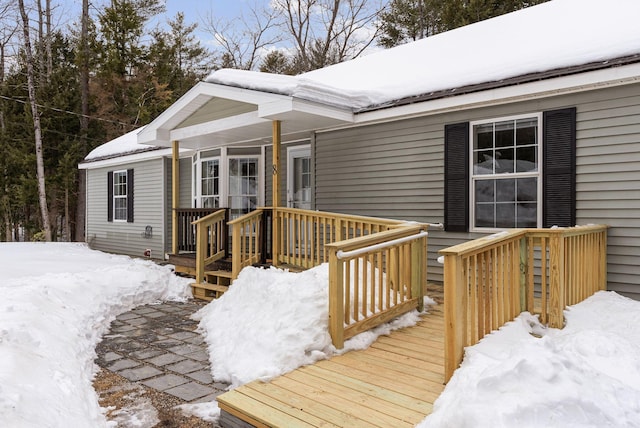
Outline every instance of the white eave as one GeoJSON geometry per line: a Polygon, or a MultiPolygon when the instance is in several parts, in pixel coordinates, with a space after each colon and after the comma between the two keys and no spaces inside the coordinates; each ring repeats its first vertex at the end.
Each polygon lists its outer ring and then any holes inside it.
{"type": "Polygon", "coordinates": [[[265,143],[271,141],[273,121],[278,120],[282,122],[282,135],[284,141],[308,137],[309,133],[316,130],[346,125],[354,122],[354,116],[351,110],[300,99],[290,96],[210,83],[202,82],[196,85],[138,134],[138,143],[169,147],[172,141],[179,141],[182,148],[199,149],[234,144],[265,143]],[[256,110],[200,123],[195,125],[178,127],[214,97],[256,105],[256,110]]]}

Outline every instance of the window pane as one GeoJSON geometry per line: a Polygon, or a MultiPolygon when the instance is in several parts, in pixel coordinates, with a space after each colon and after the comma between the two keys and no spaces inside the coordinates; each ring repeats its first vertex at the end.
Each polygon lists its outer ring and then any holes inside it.
{"type": "Polygon", "coordinates": [[[121,197],[114,199],[114,219],[117,220],[127,220],[127,199],[122,197],[121,197]]]}
{"type": "Polygon", "coordinates": [[[496,122],[495,129],[495,147],[508,147],[514,145],[514,121],[496,122]]]}
{"type": "Polygon", "coordinates": [[[496,180],[496,202],[511,202],[515,201],[515,193],[516,179],[503,179],[501,180],[496,180]]]}
{"type": "Polygon", "coordinates": [[[514,203],[497,203],[496,206],[496,227],[505,228],[510,228],[515,227],[516,223],[515,215],[516,216],[514,203]]]}
{"type": "Polygon", "coordinates": [[[482,175],[489,174],[493,174],[494,162],[494,154],[493,150],[483,150],[475,153],[474,168],[474,174],[482,175]]]}
{"type": "Polygon", "coordinates": [[[538,198],[537,197],[537,178],[525,178],[521,179],[517,179],[516,186],[517,184],[517,202],[536,202],[538,198]]]}
{"type": "Polygon", "coordinates": [[[537,144],[537,118],[528,118],[524,119],[517,120],[516,129],[516,145],[530,145],[537,144]]]}
{"type": "Polygon", "coordinates": [[[517,203],[517,227],[526,227],[533,228],[537,227],[537,203],[517,203]]]}
{"type": "Polygon", "coordinates": [[[474,127],[474,149],[487,149],[493,147],[493,124],[484,124],[482,125],[478,125],[474,127]]]}
{"type": "Polygon", "coordinates": [[[496,159],[495,166],[495,173],[514,173],[514,149],[500,149],[502,150],[497,150],[495,155],[496,159]]]}
{"type": "Polygon", "coordinates": [[[478,202],[489,202],[493,203],[495,200],[494,196],[494,192],[495,180],[477,180],[476,183],[476,187],[475,200],[478,202]]]}
{"type": "Polygon", "coordinates": [[[517,148],[516,172],[524,172],[537,171],[537,146],[529,146],[527,147],[521,147],[517,148]]]}
{"type": "Polygon", "coordinates": [[[495,204],[476,204],[475,211],[475,223],[477,227],[495,227],[494,212],[495,204]]]}

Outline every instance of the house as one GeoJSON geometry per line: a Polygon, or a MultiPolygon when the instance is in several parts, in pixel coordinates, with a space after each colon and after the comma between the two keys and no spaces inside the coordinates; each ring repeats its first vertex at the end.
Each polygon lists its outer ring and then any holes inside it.
{"type": "Polygon", "coordinates": [[[171,199],[170,189],[171,167],[171,149],[138,144],[137,139],[140,127],[98,147],[88,154],[78,168],[86,170],[87,175],[86,224],[86,239],[91,247],[99,250],[135,256],[162,259],[170,247],[171,227],[171,199]]]}
{"type": "MultiPolygon", "coordinates": [[[[173,150],[173,158],[155,159],[157,180],[148,181],[148,187],[135,190],[135,217],[153,211],[167,232],[169,215],[168,164],[179,165],[179,183],[174,183],[174,208],[228,207],[232,219],[260,206],[283,206],[432,223],[444,222],[445,231],[430,231],[428,280],[443,281],[442,267],[435,262],[438,250],[506,228],[566,226],[594,223],[608,223],[608,288],[640,299],[640,170],[640,32],[636,31],[640,4],[632,0],[556,0],[295,77],[236,70],[219,70],[197,85],[137,134],[137,143],[173,150]],[[192,151],[188,158],[178,154],[178,148],[192,151]],[[154,202],[138,200],[156,194],[154,202]]],[[[100,233],[93,222],[107,223],[107,181],[118,186],[124,170],[133,169],[137,187],[146,166],[129,162],[125,157],[82,164],[90,166],[88,211],[93,200],[101,199],[98,218],[89,211],[87,229],[88,240],[118,235],[120,244],[140,239],[143,221],[130,231],[124,220],[104,225],[100,233]]],[[[167,236],[158,245],[168,251],[167,236]]]]}

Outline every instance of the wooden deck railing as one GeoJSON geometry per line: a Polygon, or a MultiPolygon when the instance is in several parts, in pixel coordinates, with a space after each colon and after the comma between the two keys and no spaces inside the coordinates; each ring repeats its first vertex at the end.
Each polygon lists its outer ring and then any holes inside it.
{"type": "Polygon", "coordinates": [[[178,251],[189,252],[195,252],[197,243],[196,238],[196,226],[192,223],[210,214],[211,214],[218,210],[214,208],[189,208],[187,209],[174,209],[177,215],[178,243],[178,251]]]}
{"type": "Polygon", "coordinates": [[[607,226],[597,225],[570,228],[544,229],[526,229],[503,232],[451,247],[440,251],[444,256],[445,312],[446,341],[445,348],[445,380],[449,379],[462,360],[464,347],[475,344],[487,334],[513,319],[524,310],[540,315],[540,321],[560,329],[564,323],[563,311],[566,306],[576,304],[598,291],[606,289],[606,238],[607,226]]]}
{"type": "Polygon", "coordinates": [[[263,262],[264,240],[263,235],[266,230],[263,220],[263,209],[258,209],[229,222],[228,223],[232,231],[232,277],[235,279],[244,267],[263,262]]]}
{"type": "Polygon", "coordinates": [[[422,310],[424,288],[426,284],[426,251],[427,239],[424,225],[402,227],[323,245],[329,254],[329,328],[333,343],[339,349],[344,346],[344,340],[392,319],[415,308],[422,310]]]}
{"type": "Polygon", "coordinates": [[[226,256],[227,240],[228,233],[226,226],[228,209],[221,209],[192,223],[196,228],[196,237],[197,241],[196,250],[196,283],[200,284],[204,282],[204,274],[206,265],[214,261],[222,259],[226,256]]]}
{"type": "Polygon", "coordinates": [[[368,217],[289,208],[278,208],[274,210],[273,235],[273,249],[274,265],[285,264],[307,269],[328,261],[328,255],[327,244],[383,231],[402,224],[402,221],[391,220],[368,217]]]}

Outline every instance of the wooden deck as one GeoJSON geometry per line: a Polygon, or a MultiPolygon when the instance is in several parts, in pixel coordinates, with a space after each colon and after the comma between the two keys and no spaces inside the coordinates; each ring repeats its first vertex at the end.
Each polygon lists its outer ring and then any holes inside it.
{"type": "Polygon", "coordinates": [[[430,286],[427,294],[439,303],[428,312],[416,326],[395,331],[388,336],[382,336],[366,350],[354,351],[298,369],[266,383],[257,381],[240,387],[218,397],[219,407],[226,413],[257,427],[412,427],[431,413],[433,404],[444,388],[444,315],[442,286],[430,286]]]}

